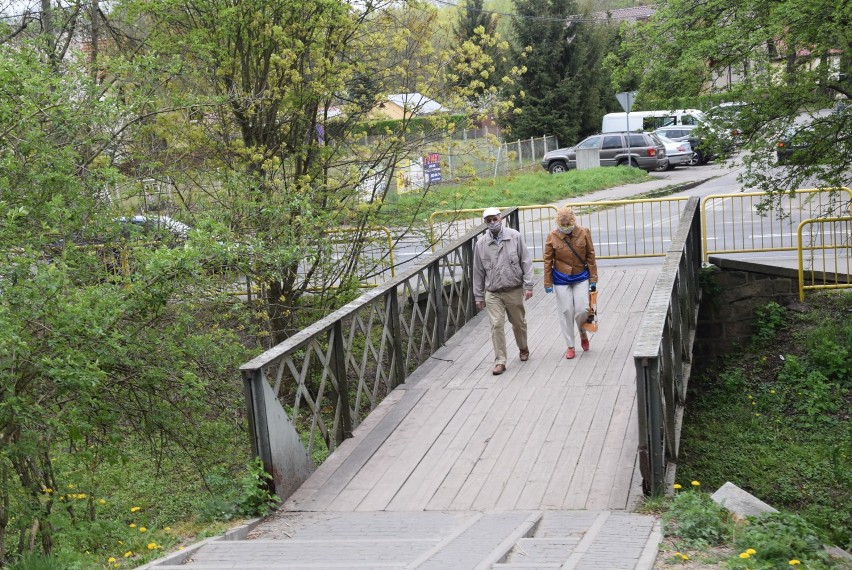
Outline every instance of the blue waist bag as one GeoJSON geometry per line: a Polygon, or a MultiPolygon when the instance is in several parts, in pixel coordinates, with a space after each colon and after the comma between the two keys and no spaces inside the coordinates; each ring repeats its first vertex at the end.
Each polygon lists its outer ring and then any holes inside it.
{"type": "Polygon", "coordinates": [[[565,274],[554,269],[552,269],[552,280],[554,285],[572,285],[589,279],[589,271],[586,267],[581,273],[574,275],[565,274]]]}

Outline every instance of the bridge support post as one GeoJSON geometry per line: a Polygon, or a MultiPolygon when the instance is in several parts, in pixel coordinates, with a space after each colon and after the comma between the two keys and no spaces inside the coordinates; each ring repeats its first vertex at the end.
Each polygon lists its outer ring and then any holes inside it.
{"type": "Polygon", "coordinates": [[[335,432],[336,445],[340,445],[343,440],[352,436],[352,430],[351,409],[349,403],[349,393],[345,359],[345,351],[343,343],[343,336],[342,321],[336,321],[329,331],[329,342],[332,347],[332,368],[334,375],[339,415],[335,432]]]}
{"type": "MultiPolygon", "coordinates": [[[[254,455],[260,458],[265,471],[270,474],[274,473],[273,461],[266,410],[265,395],[263,387],[266,380],[262,369],[244,370],[242,374],[244,383],[244,393],[248,406],[249,432],[252,436],[251,441],[252,451],[254,455]]],[[[275,492],[274,481],[270,480],[267,484],[269,492],[275,492]]]]}
{"type": "Polygon", "coordinates": [[[665,448],[664,433],[664,428],[662,420],[662,395],[659,384],[660,380],[659,359],[645,358],[637,362],[637,376],[640,380],[637,384],[637,402],[639,409],[639,443],[640,469],[643,479],[643,490],[646,494],[655,496],[664,493],[665,469],[665,460],[663,456],[665,448]]]}
{"type": "Polygon", "coordinates": [[[386,313],[390,330],[392,362],[392,370],[391,389],[395,388],[404,382],[406,377],[405,362],[405,356],[402,349],[401,336],[400,310],[398,292],[398,286],[393,286],[387,295],[386,313]]]}
{"type": "Polygon", "coordinates": [[[436,321],[435,346],[439,347],[444,345],[446,339],[445,334],[447,314],[447,309],[444,303],[443,286],[443,281],[439,264],[436,262],[429,265],[429,277],[432,300],[434,304],[436,321]]]}

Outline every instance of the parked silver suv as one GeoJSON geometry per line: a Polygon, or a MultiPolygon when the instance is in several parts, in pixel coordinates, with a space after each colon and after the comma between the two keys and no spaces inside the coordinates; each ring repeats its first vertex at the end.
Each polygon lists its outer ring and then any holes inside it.
{"type": "Polygon", "coordinates": [[[576,154],[576,149],[597,149],[599,154],[600,166],[619,166],[628,165],[628,161],[634,166],[650,172],[667,165],[667,160],[664,143],[653,133],[649,132],[611,132],[588,137],[573,147],[558,149],[546,153],[541,162],[542,166],[551,173],[563,172],[577,167],[576,154]]]}

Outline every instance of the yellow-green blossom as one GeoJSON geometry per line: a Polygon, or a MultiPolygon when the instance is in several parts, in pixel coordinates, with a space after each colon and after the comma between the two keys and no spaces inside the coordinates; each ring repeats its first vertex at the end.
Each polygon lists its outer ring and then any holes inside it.
{"type": "Polygon", "coordinates": [[[747,559],[750,558],[751,555],[747,552],[743,552],[739,554],[739,558],[743,559],[747,559]]]}
{"type": "Polygon", "coordinates": [[[692,486],[696,487],[700,486],[700,482],[696,480],[693,480],[691,483],[692,486]]]}

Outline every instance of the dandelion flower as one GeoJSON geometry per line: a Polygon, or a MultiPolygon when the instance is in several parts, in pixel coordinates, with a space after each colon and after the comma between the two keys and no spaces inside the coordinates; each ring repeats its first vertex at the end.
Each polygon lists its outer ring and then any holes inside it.
{"type": "Polygon", "coordinates": [[[69,489],[73,489],[77,486],[76,485],[72,483],[73,484],[68,484],[67,487],[69,489]]]}
{"type": "Polygon", "coordinates": [[[739,558],[743,559],[747,559],[750,558],[751,555],[747,552],[743,552],[739,554],[739,558]]]}
{"type": "Polygon", "coordinates": [[[802,563],[798,560],[796,559],[792,559],[789,561],[789,565],[794,566],[799,565],[802,563]]]}
{"type": "Polygon", "coordinates": [[[755,549],[751,548],[750,548],[745,551],[750,555],[754,555],[757,553],[755,549]]]}
{"type": "Polygon", "coordinates": [[[116,559],[114,557],[110,557],[107,562],[111,564],[116,562],[116,559]]]}
{"type": "Polygon", "coordinates": [[[676,490],[680,489],[683,487],[679,484],[674,484],[673,487],[676,490]]]}
{"type": "Polygon", "coordinates": [[[129,526],[130,528],[134,528],[136,527],[136,523],[130,523],[129,526]]]}
{"type": "Polygon", "coordinates": [[[124,553],[124,557],[127,558],[131,557],[133,555],[132,551],[128,551],[124,553]]]}
{"type": "Polygon", "coordinates": [[[693,480],[691,483],[692,486],[696,487],[700,486],[700,482],[696,480],[693,480]]]}
{"type": "Polygon", "coordinates": [[[689,556],[685,554],[681,554],[681,559],[684,560],[689,560],[689,556]]]}
{"type": "Polygon", "coordinates": [[[140,528],[138,529],[140,533],[145,533],[147,530],[147,528],[143,526],[142,527],[138,527],[140,528]]]}
{"type": "Polygon", "coordinates": [[[142,509],[140,508],[142,507],[137,506],[133,506],[135,507],[131,507],[130,512],[136,512],[142,509]]]}
{"type": "Polygon", "coordinates": [[[104,505],[106,504],[106,500],[102,498],[98,500],[99,504],[104,505]]]}
{"type": "Polygon", "coordinates": [[[152,543],[148,543],[147,547],[149,550],[153,550],[157,548],[157,546],[155,542],[150,542],[152,543]]]}
{"type": "Polygon", "coordinates": [[[168,526],[167,525],[164,529],[165,532],[170,532],[171,530],[172,529],[168,526]]]}

